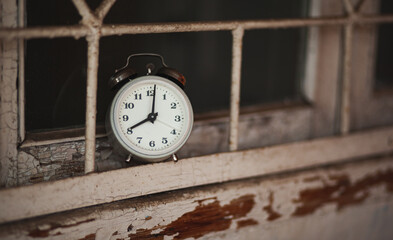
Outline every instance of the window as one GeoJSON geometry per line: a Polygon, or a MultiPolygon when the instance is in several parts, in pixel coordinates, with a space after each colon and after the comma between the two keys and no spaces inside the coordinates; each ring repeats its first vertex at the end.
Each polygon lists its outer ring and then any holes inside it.
{"type": "MultiPolygon", "coordinates": [[[[107,108],[115,94],[107,88],[107,81],[117,68],[123,66],[128,55],[139,52],[153,52],[162,54],[170,66],[175,67],[185,74],[188,80],[186,90],[191,100],[196,114],[229,110],[231,66],[231,34],[227,31],[211,32],[170,33],[115,36],[103,37],[100,41],[100,52],[98,76],[98,90],[97,123],[103,125],[107,108]]],[[[76,127],[82,127],[85,122],[85,111],[84,100],[86,96],[85,90],[87,45],[85,39],[60,38],[58,39],[32,39],[26,41],[26,130],[33,133],[42,130],[76,127]]],[[[300,84],[304,63],[305,29],[286,29],[284,30],[260,30],[246,31],[244,39],[242,78],[244,82],[241,94],[241,106],[247,106],[266,103],[297,101],[301,101],[300,84]]],[[[274,1],[217,1],[213,4],[209,1],[192,2],[172,0],[158,3],[150,1],[118,1],[112,8],[103,22],[107,24],[136,23],[245,20],[256,19],[305,17],[306,0],[290,1],[285,9],[281,8],[280,4],[274,1]]],[[[48,1],[40,6],[28,1],[26,6],[27,26],[60,25],[75,24],[80,19],[70,1],[48,1]]],[[[141,75],[145,72],[144,65],[138,69],[141,75]]],[[[88,2],[95,7],[98,3],[88,2]]]]}
{"type": "MultiPolygon", "coordinates": [[[[19,28],[12,22],[3,21],[0,33],[3,55],[1,89],[10,89],[9,94],[2,94],[0,104],[11,111],[1,112],[0,119],[5,122],[6,140],[13,143],[6,146],[9,157],[0,159],[2,164],[10,179],[15,178],[13,185],[25,185],[46,180],[55,180],[68,177],[69,169],[77,169],[74,175],[83,175],[83,162],[88,173],[93,171],[95,163],[104,170],[110,156],[110,147],[103,137],[96,141],[95,126],[95,84],[98,79],[98,93],[100,106],[102,87],[115,68],[123,65],[125,57],[134,50],[125,43],[132,41],[136,45],[145,41],[153,46],[163,41],[170,49],[162,53],[170,64],[185,73],[192,72],[189,84],[195,84],[193,74],[208,74],[197,70],[200,63],[228,86],[222,93],[228,97],[212,110],[224,109],[225,113],[212,116],[203,101],[199,106],[200,116],[189,141],[182,151],[183,156],[191,158],[175,163],[167,162],[111,171],[45,184],[26,186],[41,206],[48,202],[42,201],[41,190],[49,195],[61,192],[91,190],[93,194],[102,194],[95,184],[109,178],[117,183],[131,182],[132,187],[115,190],[115,196],[91,199],[91,195],[81,196],[82,200],[62,198],[41,208],[32,209],[22,201],[30,200],[20,191],[9,189],[12,194],[0,194],[1,202],[17,206],[17,213],[11,213],[3,222],[65,210],[164,191],[232,180],[329,163],[340,160],[387,152],[391,147],[385,143],[391,141],[391,127],[346,135],[350,132],[372,127],[392,124],[392,95],[381,96],[374,89],[375,60],[383,57],[376,57],[377,44],[375,26],[379,24],[392,24],[392,15],[382,16],[377,14],[377,0],[362,1],[364,7],[354,9],[363,14],[355,18],[349,1],[311,1],[296,11],[280,16],[266,16],[275,20],[268,20],[251,15],[252,19],[239,17],[243,21],[229,21],[233,16],[216,21],[214,12],[204,18],[187,19],[175,18],[169,23],[156,22],[162,19],[154,19],[148,24],[141,18],[138,24],[124,22],[115,12],[116,8],[123,8],[121,1],[88,2],[92,6],[99,6],[95,16],[103,16],[109,11],[103,25],[88,25],[94,20],[83,0],[72,0],[84,20],[78,26],[79,15],[69,15],[69,22],[59,22],[49,27],[45,22],[19,28]],[[68,91],[75,95],[72,83],[87,79],[87,89],[93,94],[87,98],[86,142],[79,128],[33,134],[34,130],[61,128],[81,125],[80,121],[66,122],[61,125],[45,125],[29,128],[30,134],[17,148],[16,137],[18,128],[22,140],[24,132],[24,94],[28,98],[37,93],[53,94],[46,102],[66,106],[57,97],[68,91]],[[33,45],[50,52],[58,51],[60,46],[75,51],[64,55],[59,51],[56,57],[42,58],[44,63],[56,63],[59,68],[54,71],[45,64],[29,65],[42,56],[34,50],[33,45]],[[189,49],[197,47],[198,41],[202,41],[202,48],[218,49],[214,56],[204,52],[197,58],[187,59],[189,49]],[[59,84],[47,83],[40,87],[32,83],[34,74],[50,79],[66,74],[59,84]],[[277,90],[277,94],[255,94],[255,88],[250,87],[255,77],[264,80],[257,83],[269,93],[277,90]],[[175,38],[191,43],[184,51],[172,51],[180,46],[169,44],[175,38]],[[315,147],[321,147],[336,154],[315,158],[315,147]],[[238,115],[238,89],[240,77],[242,91],[240,104],[242,115],[238,115]],[[119,51],[115,47],[127,47],[124,56],[105,54],[119,51]],[[15,97],[19,93],[20,115],[16,117],[15,97]],[[344,136],[300,142],[298,141],[340,134],[344,136]],[[16,91],[16,63],[19,59],[19,85],[16,91]],[[364,143],[364,138],[373,138],[377,144],[370,146],[364,143]],[[147,179],[153,170],[159,179],[147,179]],[[217,66],[208,64],[205,59],[222,64],[217,66]],[[268,66],[273,63],[281,67],[273,70],[268,66]],[[271,49],[259,44],[271,42],[271,49]],[[283,45],[274,40],[286,38],[283,45]],[[26,55],[18,54],[26,46],[26,55]],[[228,135],[234,141],[229,148],[228,135]],[[106,22],[113,13],[113,22],[106,22]],[[36,136],[44,137],[34,142],[36,136]],[[265,61],[265,55],[273,58],[265,61]],[[208,156],[200,155],[224,152],[208,156]],[[65,63],[69,68],[61,69],[65,63]],[[36,87],[35,92],[27,92],[36,87]],[[277,144],[297,142],[285,145],[277,144]]],[[[11,5],[10,18],[16,19],[16,5],[11,5]]],[[[40,100],[34,96],[33,100],[26,99],[26,108],[30,104],[40,100]]],[[[20,1],[18,10],[24,14],[24,1],[20,1]]],[[[53,105],[48,116],[56,116],[53,105]]],[[[195,77],[206,80],[205,84],[211,84],[210,79],[195,77]]],[[[197,91],[193,98],[200,102],[197,91]]],[[[69,9],[75,7],[68,2],[69,9]]]]}

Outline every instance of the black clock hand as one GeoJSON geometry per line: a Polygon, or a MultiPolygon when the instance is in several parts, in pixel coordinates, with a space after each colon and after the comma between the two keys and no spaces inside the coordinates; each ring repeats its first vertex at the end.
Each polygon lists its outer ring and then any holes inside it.
{"type": "Polygon", "coordinates": [[[156,120],[158,113],[149,113],[146,119],[143,120],[139,122],[132,126],[131,125],[131,130],[149,121],[152,123],[154,123],[155,119],[156,120]]]}
{"type": "Polygon", "coordinates": [[[156,90],[156,85],[154,85],[154,91],[153,95],[152,108],[151,114],[154,114],[155,108],[155,104],[156,90]]]}
{"type": "Polygon", "coordinates": [[[145,123],[146,122],[150,121],[149,117],[145,119],[135,124],[136,125],[131,126],[131,130],[145,123]]]}

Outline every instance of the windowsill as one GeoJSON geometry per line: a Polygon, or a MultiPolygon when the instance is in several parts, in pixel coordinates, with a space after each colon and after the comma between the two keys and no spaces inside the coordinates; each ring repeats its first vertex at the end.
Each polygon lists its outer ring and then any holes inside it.
{"type": "MultiPolygon", "coordinates": [[[[84,126],[79,128],[61,129],[38,132],[26,132],[26,139],[21,143],[19,147],[22,148],[60,143],[76,141],[80,141],[85,139],[85,130],[84,126]]],[[[241,108],[240,113],[240,118],[246,118],[248,116],[270,112],[281,111],[303,107],[309,108],[310,105],[300,100],[293,101],[247,106],[241,108]]],[[[195,124],[206,122],[224,121],[229,120],[229,110],[223,110],[221,111],[217,111],[195,115],[195,124]]],[[[96,138],[101,138],[106,137],[105,124],[97,124],[96,131],[96,138]]]]}

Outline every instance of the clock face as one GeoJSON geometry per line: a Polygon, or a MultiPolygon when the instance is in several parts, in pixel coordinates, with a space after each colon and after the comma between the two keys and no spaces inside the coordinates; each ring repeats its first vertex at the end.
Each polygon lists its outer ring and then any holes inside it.
{"type": "Polygon", "coordinates": [[[148,161],[159,161],[167,158],[181,148],[190,134],[193,122],[193,113],[191,105],[185,93],[174,83],[164,78],[156,76],[145,76],[134,80],[127,84],[119,91],[115,97],[110,111],[112,131],[121,145],[133,155],[148,161]]]}

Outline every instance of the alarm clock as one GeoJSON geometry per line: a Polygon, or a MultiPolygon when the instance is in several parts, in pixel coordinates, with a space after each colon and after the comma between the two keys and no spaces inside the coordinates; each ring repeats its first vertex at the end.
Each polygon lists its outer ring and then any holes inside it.
{"type": "Polygon", "coordinates": [[[116,71],[109,81],[109,87],[117,91],[107,112],[106,125],[107,134],[114,151],[120,155],[127,155],[128,162],[131,158],[147,162],[157,162],[172,158],[173,160],[177,161],[177,157],[175,154],[186,142],[190,135],[193,124],[193,109],[188,97],[183,90],[186,81],[183,75],[176,70],[167,66],[162,56],[157,54],[147,53],[129,55],[127,59],[127,64],[122,68],[116,71]],[[152,74],[154,66],[152,63],[146,65],[147,69],[146,75],[138,77],[137,71],[130,67],[130,59],[141,56],[160,58],[163,66],[154,74],[152,74]]]}

